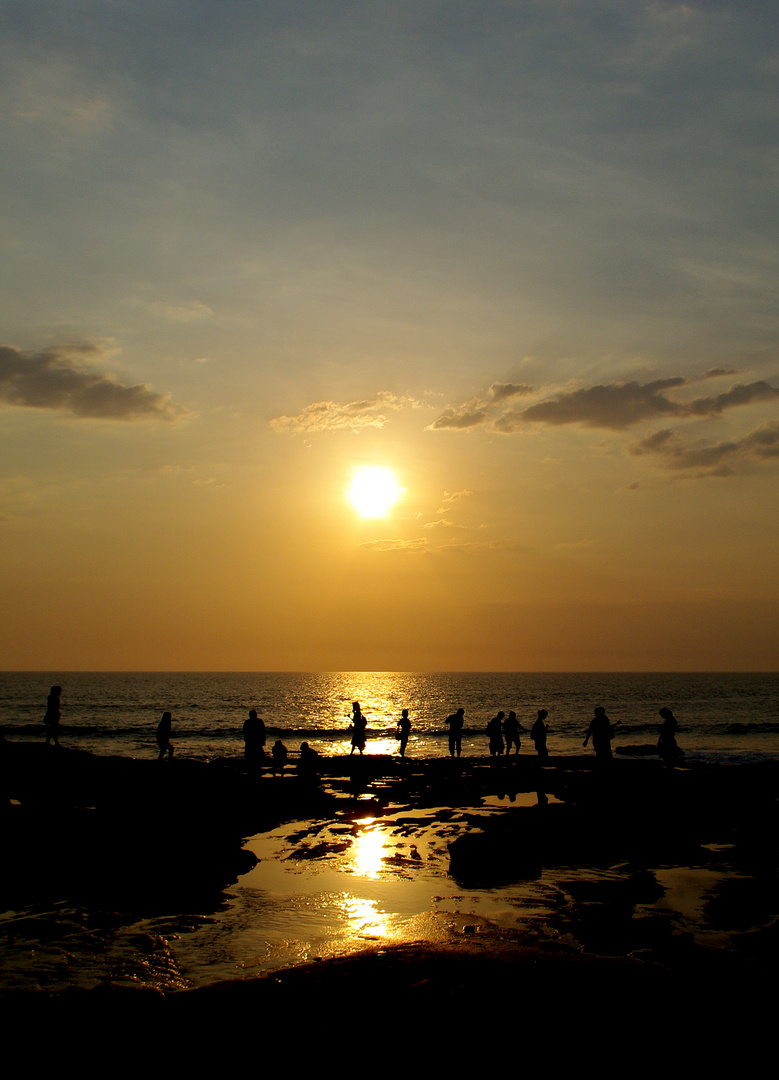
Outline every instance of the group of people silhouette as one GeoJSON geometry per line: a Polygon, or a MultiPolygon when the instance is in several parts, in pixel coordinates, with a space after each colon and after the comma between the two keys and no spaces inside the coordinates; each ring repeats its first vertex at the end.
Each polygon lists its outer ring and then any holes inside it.
{"type": "MultiPolygon", "coordinates": [[[[520,733],[529,730],[520,724],[513,709],[508,715],[501,711],[487,724],[486,733],[489,738],[489,752],[492,757],[510,755],[513,745],[515,756],[519,754],[521,743],[520,733]]],[[[544,722],[548,715],[547,710],[543,709],[537,711],[537,717],[529,732],[539,758],[545,759],[549,756],[546,742],[548,729],[544,722]]]]}
{"type": "MultiPolygon", "coordinates": [[[[499,711],[486,726],[490,756],[495,757],[520,753],[521,733],[528,731],[519,721],[515,711],[499,711]]],[[[260,771],[266,756],[267,735],[264,722],[253,707],[243,726],[246,765],[249,771],[260,771]]],[[[582,745],[586,748],[591,738],[597,762],[612,761],[611,743],[620,720],[612,724],[602,706],[597,706],[582,745]]],[[[669,707],[658,710],[663,722],[659,727],[658,752],[664,763],[672,765],[684,756],[676,741],[678,723],[669,707]]],[[[63,687],[51,686],[43,722],[46,730],[46,744],[59,746],[58,732],[61,715],[60,701],[63,687]]],[[[350,757],[356,749],[362,756],[367,742],[367,720],[358,701],[353,701],[350,715],[352,731],[350,757]]],[[[528,733],[540,760],[547,760],[547,710],[540,709],[528,733]]],[[[450,756],[460,758],[465,711],[462,707],[444,720],[449,729],[448,741],[450,756]]],[[[158,761],[173,759],[172,730],[172,714],[166,710],[157,728],[158,761]]],[[[397,724],[400,757],[404,759],[412,727],[408,709],[403,709],[397,724]]],[[[289,759],[289,752],[281,739],[277,739],[271,750],[272,774],[282,773],[289,759]]],[[[306,742],[302,742],[299,753],[300,769],[314,772],[319,754],[306,742]]]]}

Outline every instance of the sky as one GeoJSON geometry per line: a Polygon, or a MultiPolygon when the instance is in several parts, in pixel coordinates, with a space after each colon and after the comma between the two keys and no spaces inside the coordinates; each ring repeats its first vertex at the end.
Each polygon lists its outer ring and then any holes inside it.
{"type": "Polygon", "coordinates": [[[777,213],[777,20],[774,5],[745,0],[57,0],[0,0],[0,278],[0,590],[0,668],[35,670],[488,670],[535,671],[775,670],[779,667],[779,411],[777,213]],[[364,517],[347,496],[356,470],[391,469],[397,498],[381,517],[364,517]]]}

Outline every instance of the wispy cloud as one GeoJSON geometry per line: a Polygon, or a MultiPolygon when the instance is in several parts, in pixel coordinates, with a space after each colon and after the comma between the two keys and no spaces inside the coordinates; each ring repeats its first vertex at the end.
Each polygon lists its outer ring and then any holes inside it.
{"type": "Polygon", "coordinates": [[[410,539],[395,539],[387,538],[364,542],[357,546],[363,549],[376,552],[397,551],[405,551],[417,553],[428,553],[435,556],[450,554],[467,556],[514,550],[519,550],[516,544],[506,540],[495,540],[460,542],[447,542],[432,544],[430,539],[418,537],[410,539]]]}
{"type": "Polygon", "coordinates": [[[518,396],[525,396],[533,393],[534,388],[525,384],[516,384],[495,382],[490,386],[489,391],[491,397],[497,401],[518,396]]]}
{"type": "Polygon", "coordinates": [[[708,370],[703,377],[704,379],[708,379],[724,377],[732,377],[741,373],[736,369],[726,368],[718,367],[720,368],[713,368],[708,370]]]}
{"type": "Polygon", "coordinates": [[[112,351],[99,344],[74,343],[51,347],[34,354],[24,353],[11,346],[0,346],[0,400],[9,406],[50,409],[69,413],[80,418],[117,420],[121,421],[147,419],[170,420],[190,415],[186,409],[172,401],[169,395],[154,393],[148,384],[124,385],[109,372],[92,370],[87,363],[104,361],[112,351]]]}
{"type": "Polygon", "coordinates": [[[423,528],[430,530],[437,529],[466,529],[467,526],[455,523],[445,519],[440,519],[423,524],[423,528]]]}
{"type": "Polygon", "coordinates": [[[442,503],[437,512],[439,514],[444,514],[448,508],[461,499],[469,497],[473,495],[473,491],[466,489],[462,489],[451,493],[445,491],[442,499],[442,503]]]}
{"type": "Polygon", "coordinates": [[[442,415],[429,425],[428,430],[439,430],[446,429],[465,430],[485,424],[489,419],[489,412],[485,405],[476,398],[470,402],[458,407],[449,406],[442,415]]]}
{"type": "Polygon", "coordinates": [[[296,416],[283,415],[269,420],[270,425],[275,431],[294,432],[311,432],[349,429],[356,431],[365,428],[382,428],[387,422],[386,411],[422,407],[422,402],[405,395],[397,395],[387,391],[380,391],[371,397],[343,404],[330,401],[315,402],[307,406],[296,416]]]}
{"type": "Polygon", "coordinates": [[[760,381],[749,384],[737,384],[724,393],[712,398],[701,398],[692,402],[680,415],[707,416],[716,415],[731,407],[746,405],[756,401],[762,401],[771,400],[779,397],[779,389],[774,388],[764,381],[760,381]]]}
{"type": "Polygon", "coordinates": [[[415,538],[406,540],[386,538],[362,543],[358,546],[367,550],[380,551],[395,551],[426,552],[428,549],[428,542],[423,538],[415,538]]]}
{"type": "Polygon", "coordinates": [[[665,467],[677,470],[703,469],[708,471],[696,474],[700,478],[707,476],[724,476],[732,474],[734,463],[746,461],[764,461],[779,457],[779,422],[768,422],[740,439],[708,443],[701,440],[686,443],[681,440],[678,433],[669,429],[657,431],[631,448],[631,453],[637,456],[650,455],[659,457],[665,467]]]}
{"type": "MultiPolygon", "coordinates": [[[[491,430],[501,434],[514,434],[530,423],[557,426],[572,424],[601,429],[622,430],[660,416],[687,417],[708,417],[718,415],[728,409],[779,397],[779,390],[764,381],[734,385],[724,393],[687,402],[676,400],[666,393],[690,385],[686,377],[677,376],[643,383],[637,381],[602,384],[557,393],[522,410],[514,405],[502,412],[498,412],[500,402],[515,396],[533,392],[531,387],[512,388],[512,393],[503,393],[503,387],[512,384],[493,384],[490,392],[499,387],[491,403],[475,399],[461,406],[451,406],[429,426],[429,430],[444,428],[469,428],[489,424],[491,430]]],[[[717,377],[732,373],[723,369],[714,369],[707,377],[717,377]]]]}
{"type": "Polygon", "coordinates": [[[522,422],[533,421],[553,425],[560,425],[574,423],[592,427],[623,429],[654,416],[678,413],[679,407],[665,396],[663,391],[685,385],[686,379],[679,377],[674,377],[643,384],[636,382],[600,385],[561,394],[532,406],[522,412],[518,418],[522,422]]]}

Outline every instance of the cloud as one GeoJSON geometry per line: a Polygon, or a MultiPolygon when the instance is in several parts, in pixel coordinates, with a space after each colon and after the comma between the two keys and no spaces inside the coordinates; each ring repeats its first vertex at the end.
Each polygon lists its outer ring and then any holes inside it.
{"type": "Polygon", "coordinates": [[[692,443],[682,443],[677,433],[668,429],[657,431],[631,448],[631,453],[636,456],[653,455],[660,457],[665,467],[676,470],[705,469],[710,471],[697,474],[697,478],[732,475],[732,464],[745,460],[764,461],[779,457],[779,422],[767,422],[740,439],[709,443],[699,441],[692,443]]]}
{"type": "Polygon", "coordinates": [[[726,376],[734,376],[740,373],[737,369],[719,368],[712,368],[704,374],[703,378],[706,379],[716,378],[726,376]]]}
{"type": "Polygon", "coordinates": [[[755,401],[769,400],[779,397],[779,389],[774,388],[764,381],[760,381],[746,385],[742,384],[733,385],[727,392],[712,398],[702,398],[691,403],[688,408],[689,414],[710,416],[718,414],[731,407],[749,404],[755,401]]]}
{"type": "Polygon", "coordinates": [[[578,423],[584,426],[623,429],[641,421],[659,415],[678,414],[680,407],[665,396],[662,391],[685,385],[686,380],[680,376],[641,384],[636,382],[599,385],[562,394],[529,407],[520,414],[523,421],[534,421],[552,425],[578,423]]]}
{"type": "Polygon", "coordinates": [[[111,373],[92,371],[84,361],[104,361],[111,351],[99,344],[75,343],[67,345],[54,346],[35,354],[23,353],[12,346],[0,346],[0,401],[15,407],[43,408],[67,412],[81,418],[119,420],[156,419],[170,420],[192,414],[171,401],[169,396],[153,392],[147,384],[123,385],[111,373]]]}
{"type": "Polygon", "coordinates": [[[765,459],[779,456],[779,422],[769,422],[754,431],[743,440],[742,445],[748,448],[754,456],[765,459]]]}
{"type": "Polygon", "coordinates": [[[502,434],[512,434],[519,430],[525,423],[524,418],[525,410],[510,409],[500,417],[493,422],[492,430],[502,434]]]}
{"type": "Polygon", "coordinates": [[[664,391],[687,385],[687,380],[680,376],[642,384],[637,382],[605,384],[561,394],[520,411],[513,410],[496,421],[493,429],[506,433],[513,433],[523,423],[531,421],[552,425],[579,424],[589,427],[622,430],[646,420],[663,415],[679,417],[715,416],[730,408],[779,397],[779,390],[762,381],[749,384],[736,384],[726,392],[714,397],[696,399],[691,403],[678,402],[669,398],[664,391]]]}
{"type": "Polygon", "coordinates": [[[369,398],[344,404],[328,401],[315,402],[307,406],[296,416],[281,416],[273,418],[268,422],[275,431],[309,432],[350,429],[354,431],[369,427],[382,428],[388,421],[382,410],[399,410],[407,407],[414,408],[421,407],[422,403],[416,399],[403,395],[396,395],[388,391],[381,391],[369,398]]]}
{"type": "Polygon", "coordinates": [[[427,539],[422,537],[405,540],[388,538],[364,542],[357,546],[367,550],[380,552],[389,551],[406,551],[416,553],[425,553],[433,555],[444,555],[448,553],[469,555],[510,550],[521,550],[515,543],[505,540],[476,541],[460,543],[444,543],[431,547],[427,539]]]}
{"type": "Polygon", "coordinates": [[[449,428],[460,430],[471,428],[486,423],[489,418],[489,414],[486,410],[484,404],[475,399],[470,402],[458,407],[448,407],[441,416],[428,426],[427,430],[439,430],[449,428]]]}
{"type": "Polygon", "coordinates": [[[388,538],[360,543],[359,547],[375,551],[399,551],[426,552],[428,549],[427,541],[423,538],[417,538],[405,540],[388,538]]]}
{"type": "Polygon", "coordinates": [[[502,400],[516,396],[524,396],[533,393],[534,388],[525,384],[516,384],[495,382],[489,387],[489,392],[493,400],[502,400]]]}
{"type": "MultiPolygon", "coordinates": [[[[558,393],[525,408],[519,407],[511,399],[537,392],[527,384],[494,383],[489,387],[490,401],[475,398],[459,406],[449,406],[426,430],[450,429],[465,430],[489,423],[491,431],[501,434],[515,434],[531,422],[553,426],[577,424],[587,427],[623,430],[642,422],[663,416],[682,417],[713,417],[730,408],[779,398],[779,390],[764,381],[734,385],[724,393],[687,402],[675,400],[667,392],[691,385],[682,375],[641,383],[637,381],[602,384],[558,393]],[[502,408],[505,401],[510,403],[508,408],[502,408]]],[[[702,378],[713,378],[736,374],[732,369],[714,368],[702,378]]]]}
{"type": "Polygon", "coordinates": [[[445,491],[442,500],[442,504],[436,513],[441,514],[445,513],[446,509],[459,500],[473,495],[473,491],[466,489],[462,489],[452,493],[445,491]]]}
{"type": "Polygon", "coordinates": [[[466,525],[460,525],[444,519],[434,521],[423,524],[423,528],[427,529],[450,528],[466,529],[466,525]]]}

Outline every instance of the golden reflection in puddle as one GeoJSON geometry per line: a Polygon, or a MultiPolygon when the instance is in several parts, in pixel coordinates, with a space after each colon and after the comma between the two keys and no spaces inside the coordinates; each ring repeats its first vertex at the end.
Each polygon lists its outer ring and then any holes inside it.
{"type": "Polygon", "coordinates": [[[390,937],[392,933],[387,915],[379,910],[377,901],[344,893],[339,899],[346,919],[350,925],[352,935],[364,937],[390,937]]]}
{"type": "Polygon", "coordinates": [[[364,830],[357,835],[350,851],[353,872],[369,879],[377,879],[380,875],[383,853],[386,846],[386,836],[381,828],[372,829],[366,828],[375,822],[373,818],[356,819],[355,824],[363,826],[364,830]]]}

